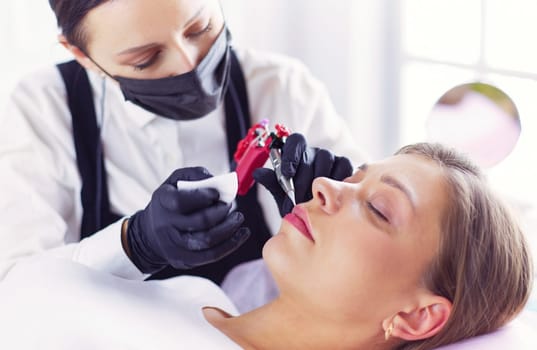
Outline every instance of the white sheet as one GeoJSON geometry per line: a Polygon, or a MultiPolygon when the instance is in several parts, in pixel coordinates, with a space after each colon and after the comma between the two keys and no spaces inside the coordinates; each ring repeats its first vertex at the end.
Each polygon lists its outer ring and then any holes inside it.
{"type": "Polygon", "coordinates": [[[238,311],[219,288],[210,281],[195,277],[180,277],[164,281],[153,281],[147,282],[127,280],[98,272],[66,260],[47,258],[41,258],[18,264],[0,285],[0,349],[93,349],[239,349],[239,347],[205,321],[200,309],[207,305],[216,306],[234,314],[238,311]],[[30,280],[25,276],[40,276],[30,280]]]}
{"type": "Polygon", "coordinates": [[[525,311],[513,321],[495,332],[465,340],[445,347],[437,348],[437,350],[474,350],[478,349],[489,350],[533,350],[537,349],[537,314],[530,311],[525,311]]]}

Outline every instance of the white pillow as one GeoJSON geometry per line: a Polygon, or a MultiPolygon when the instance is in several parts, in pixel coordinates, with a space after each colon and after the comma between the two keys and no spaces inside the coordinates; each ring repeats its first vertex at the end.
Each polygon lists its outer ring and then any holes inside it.
{"type": "Polygon", "coordinates": [[[537,312],[529,311],[525,311],[514,320],[507,325],[492,333],[476,337],[454,344],[438,348],[436,350],[473,350],[477,349],[498,350],[512,349],[513,350],[533,350],[537,349],[537,312]]]}

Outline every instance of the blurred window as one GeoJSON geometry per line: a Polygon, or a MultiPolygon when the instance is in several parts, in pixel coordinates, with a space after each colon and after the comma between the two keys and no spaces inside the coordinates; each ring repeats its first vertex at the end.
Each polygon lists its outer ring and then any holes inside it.
{"type": "Polygon", "coordinates": [[[403,0],[399,3],[400,21],[400,90],[399,94],[400,116],[399,144],[404,144],[426,139],[426,120],[434,104],[447,91],[457,85],[478,81],[496,86],[510,96],[516,105],[521,118],[522,130],[519,142],[505,160],[487,171],[493,184],[523,206],[534,207],[537,202],[537,167],[533,150],[537,148],[537,77],[537,48],[533,43],[532,33],[537,33],[537,2],[532,0],[403,0]]]}

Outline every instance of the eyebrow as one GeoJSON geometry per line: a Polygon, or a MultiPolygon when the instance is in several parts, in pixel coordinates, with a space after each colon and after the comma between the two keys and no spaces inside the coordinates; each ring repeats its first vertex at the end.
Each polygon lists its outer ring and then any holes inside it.
{"type": "MultiPolygon", "coordinates": [[[[125,50],[118,53],[117,56],[122,56],[134,53],[140,51],[146,50],[153,47],[158,46],[158,43],[150,43],[143,45],[139,46],[130,48],[125,50]]],[[[190,25],[200,15],[205,8],[205,5],[202,5],[194,15],[185,23],[183,27],[186,27],[190,25]]]]}
{"type": "Polygon", "coordinates": [[[400,181],[393,177],[389,175],[382,175],[380,181],[399,190],[405,194],[411,204],[413,210],[415,210],[414,196],[412,194],[408,187],[404,186],[400,181]]]}
{"type": "Polygon", "coordinates": [[[186,27],[190,25],[202,12],[204,10],[206,5],[204,3],[193,16],[187,21],[183,27],[186,27]]]}
{"type": "Polygon", "coordinates": [[[118,56],[122,56],[134,53],[139,51],[143,51],[156,46],[159,45],[156,43],[149,43],[151,44],[146,44],[141,46],[130,48],[121,52],[116,55],[118,56]]]}
{"type": "MultiPolygon", "coordinates": [[[[415,204],[414,197],[408,187],[407,187],[402,183],[398,180],[392,176],[386,174],[381,176],[380,181],[386,184],[399,190],[405,194],[411,204],[413,210],[415,211],[415,204]]],[[[358,169],[365,172],[368,168],[369,167],[367,163],[364,163],[358,167],[358,169]]]]}

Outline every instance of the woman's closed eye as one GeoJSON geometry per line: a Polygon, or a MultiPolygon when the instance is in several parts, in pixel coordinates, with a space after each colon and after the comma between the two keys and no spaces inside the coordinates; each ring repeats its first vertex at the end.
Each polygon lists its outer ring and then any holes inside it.
{"type": "Polygon", "coordinates": [[[196,30],[190,33],[187,33],[185,36],[186,38],[191,39],[196,39],[205,34],[210,32],[213,28],[211,20],[210,19],[205,27],[204,27],[200,30],[196,30]]]}
{"type": "Polygon", "coordinates": [[[367,205],[369,209],[373,212],[373,214],[382,220],[386,222],[389,222],[388,218],[379,210],[370,202],[367,202],[367,205]]]}
{"type": "MultiPolygon", "coordinates": [[[[150,67],[156,63],[160,57],[162,51],[161,49],[156,51],[152,54],[146,59],[140,63],[134,64],[132,66],[135,71],[141,71],[145,69],[150,67]]],[[[200,38],[204,35],[212,31],[213,27],[211,20],[209,20],[207,24],[199,30],[195,28],[192,32],[185,34],[185,38],[195,40],[200,38]]]]}
{"type": "Polygon", "coordinates": [[[134,70],[137,71],[141,71],[153,65],[158,59],[162,51],[160,50],[158,50],[147,59],[143,62],[138,64],[133,65],[134,70]]]}

